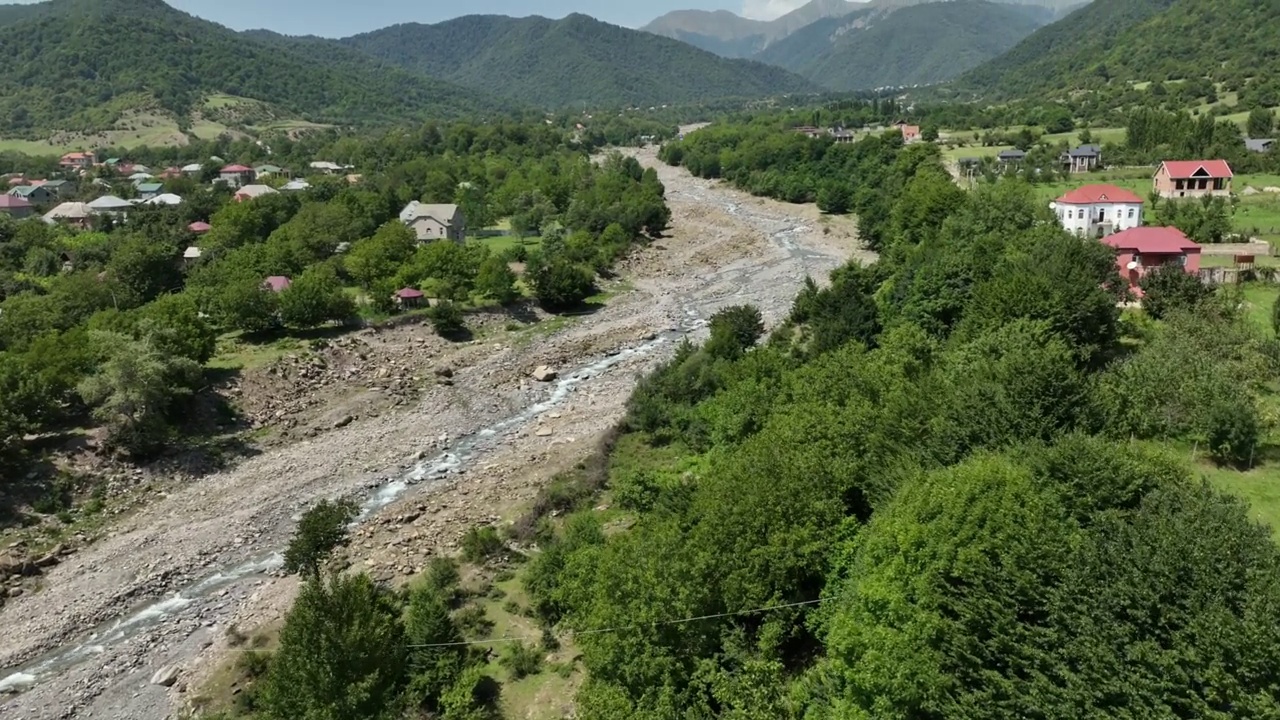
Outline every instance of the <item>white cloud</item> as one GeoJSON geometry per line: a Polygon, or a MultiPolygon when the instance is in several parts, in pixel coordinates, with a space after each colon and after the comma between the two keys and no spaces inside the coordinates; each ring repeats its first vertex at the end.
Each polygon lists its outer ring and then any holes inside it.
{"type": "Polygon", "coordinates": [[[742,13],[744,17],[759,20],[773,20],[806,4],[809,0],[743,0],[743,8],[742,13]]]}

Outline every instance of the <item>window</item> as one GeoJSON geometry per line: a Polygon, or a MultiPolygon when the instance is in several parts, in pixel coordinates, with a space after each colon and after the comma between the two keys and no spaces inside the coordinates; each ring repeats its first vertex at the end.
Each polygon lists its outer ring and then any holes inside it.
{"type": "Polygon", "coordinates": [[[1085,211],[1082,207],[1080,210],[1079,208],[1077,215],[1077,219],[1084,219],[1085,215],[1085,211]]]}
{"type": "Polygon", "coordinates": [[[1132,220],[1135,216],[1135,209],[1131,207],[1128,211],[1128,218],[1132,220]]]}

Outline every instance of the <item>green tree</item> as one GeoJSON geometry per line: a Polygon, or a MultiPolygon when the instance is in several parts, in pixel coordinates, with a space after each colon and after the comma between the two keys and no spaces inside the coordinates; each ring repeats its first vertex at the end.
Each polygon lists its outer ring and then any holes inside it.
{"type": "Polygon", "coordinates": [[[158,244],[141,235],[128,238],[113,251],[107,269],[116,279],[136,297],[143,302],[149,301],[163,293],[181,290],[182,278],[175,260],[176,248],[163,244],[158,244]]]}
{"type": "Polygon", "coordinates": [[[276,327],[279,321],[279,295],[264,287],[262,278],[251,276],[244,276],[227,281],[225,285],[215,290],[213,302],[217,316],[223,325],[248,332],[262,332],[276,327]]]}
{"type": "Polygon", "coordinates": [[[356,507],[348,500],[335,501],[322,500],[311,507],[303,514],[284,555],[284,569],[291,574],[304,574],[311,578],[318,578],[321,566],[337,547],[346,541],[348,526],[356,514],[356,507]]]}
{"type": "Polygon", "coordinates": [[[501,255],[489,255],[480,265],[478,269],[475,284],[476,290],[486,297],[505,305],[519,297],[515,287],[516,278],[507,261],[501,255]]]}
{"type": "Polygon", "coordinates": [[[715,357],[732,360],[737,358],[754,346],[764,332],[763,320],[759,309],[750,305],[741,305],[725,308],[715,313],[709,320],[710,336],[705,347],[707,352],[715,357]]]}
{"type": "Polygon", "coordinates": [[[451,301],[443,300],[428,309],[427,313],[434,330],[442,337],[453,337],[465,330],[465,318],[460,307],[451,301]]]}
{"type": "Polygon", "coordinates": [[[1142,306],[1145,312],[1153,318],[1159,319],[1173,311],[1194,309],[1197,305],[1213,296],[1213,289],[1201,282],[1198,277],[1187,273],[1181,265],[1169,264],[1158,268],[1154,271],[1146,274],[1140,281],[1140,286],[1143,291],[1142,306]]]}
{"type": "Polygon", "coordinates": [[[339,280],[331,267],[323,265],[309,267],[280,294],[280,318],[288,326],[298,328],[311,328],[330,321],[345,321],[355,314],[354,302],[344,291],[339,280]]]}
{"type": "Polygon", "coordinates": [[[1275,126],[1275,116],[1274,111],[1268,108],[1261,107],[1250,110],[1246,123],[1246,130],[1250,138],[1270,138],[1275,126]]]}
{"type": "Polygon", "coordinates": [[[406,651],[399,604],[390,594],[375,585],[366,574],[350,576],[334,575],[327,580],[316,577],[304,583],[280,633],[280,644],[260,689],[258,703],[265,717],[283,720],[310,718],[317,720],[343,720],[349,718],[399,718],[398,698],[405,679],[406,651]]]}
{"type": "Polygon", "coordinates": [[[417,248],[417,242],[412,230],[396,219],[381,226],[373,236],[355,242],[345,257],[344,263],[348,273],[366,288],[370,288],[378,281],[394,277],[404,263],[412,257],[417,248]]]}
{"type": "Polygon", "coordinates": [[[411,706],[421,708],[429,712],[439,712],[441,695],[457,681],[467,663],[466,647],[461,644],[463,638],[450,614],[450,608],[442,592],[435,587],[420,585],[410,591],[405,621],[406,639],[411,647],[408,657],[409,681],[406,691],[407,701],[411,706]]]}

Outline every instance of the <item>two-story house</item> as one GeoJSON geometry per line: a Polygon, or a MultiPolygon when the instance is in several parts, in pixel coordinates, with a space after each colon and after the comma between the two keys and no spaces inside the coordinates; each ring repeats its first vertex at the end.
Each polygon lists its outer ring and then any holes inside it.
{"type": "Polygon", "coordinates": [[[1111,235],[1101,241],[1115,249],[1117,269],[1128,282],[1130,292],[1139,299],[1144,295],[1139,283],[1145,274],[1165,265],[1174,265],[1193,275],[1199,271],[1201,247],[1191,241],[1179,230],[1173,227],[1139,227],[1111,235]]]}
{"type": "Polygon", "coordinates": [[[223,166],[219,172],[219,180],[232,188],[237,188],[253,183],[256,178],[256,174],[252,168],[236,164],[223,166]]]}
{"type": "Polygon", "coordinates": [[[59,163],[60,167],[69,170],[83,170],[93,166],[95,159],[93,153],[81,152],[71,152],[61,156],[59,163]]]}
{"type": "Polygon", "coordinates": [[[52,203],[55,197],[43,184],[33,184],[31,185],[23,185],[17,186],[8,191],[8,195],[22,198],[33,204],[46,205],[52,203]]]}
{"type": "Polygon", "coordinates": [[[1174,198],[1230,195],[1233,173],[1226,160],[1209,160],[1163,161],[1153,177],[1153,189],[1160,196],[1166,198],[1174,198]]]}
{"type": "Polygon", "coordinates": [[[1143,199],[1133,192],[1113,185],[1095,184],[1080,187],[1063,195],[1050,204],[1050,208],[1055,211],[1064,229],[1081,236],[1100,237],[1142,226],[1143,199]]]}
{"type": "Polygon", "coordinates": [[[420,242],[428,242],[445,239],[460,243],[465,240],[466,226],[465,218],[456,204],[425,204],[413,200],[399,214],[400,221],[415,231],[415,235],[420,242]]]}
{"type": "Polygon", "coordinates": [[[1102,148],[1095,144],[1085,144],[1063,153],[1060,159],[1063,167],[1072,173],[1088,172],[1096,169],[1101,166],[1102,148]]]}

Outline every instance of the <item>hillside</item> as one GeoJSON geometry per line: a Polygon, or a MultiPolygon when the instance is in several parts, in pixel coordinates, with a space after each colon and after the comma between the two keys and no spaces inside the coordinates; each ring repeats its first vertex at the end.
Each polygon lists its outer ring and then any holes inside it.
{"type": "MultiPolygon", "coordinates": [[[[1207,56],[1221,51],[1202,43],[1205,34],[1230,33],[1230,39],[1222,49],[1239,49],[1241,40],[1258,34],[1264,26],[1250,17],[1253,12],[1275,14],[1280,8],[1274,3],[1227,0],[1111,0],[1089,4],[1061,20],[1035,32],[1005,54],[977,68],[957,80],[955,90],[990,97],[1008,98],[1105,83],[1111,78],[1151,79],[1154,70],[1151,60],[1206,70],[1207,56]],[[1156,19],[1180,4],[1181,8],[1172,20],[1185,19],[1187,12],[1209,11],[1213,16],[1201,27],[1170,28],[1167,20],[1156,19]],[[1237,9],[1235,22],[1220,13],[1229,8],[1237,9]]],[[[1257,58],[1273,54],[1273,48],[1257,58]]]]}
{"type": "Polygon", "coordinates": [[[136,109],[154,110],[186,122],[208,95],[226,94],[270,103],[286,113],[321,122],[353,122],[372,118],[389,119],[428,115],[443,116],[494,111],[498,104],[475,92],[391,68],[353,52],[309,55],[243,35],[175,10],[159,0],[56,0],[17,11],[12,5],[0,10],[0,61],[10,70],[0,81],[0,132],[7,136],[39,137],[56,130],[95,130],[107,128],[136,109]]]}
{"type": "Polygon", "coordinates": [[[468,16],[433,25],[403,24],[344,39],[343,44],[407,69],[518,101],[549,108],[586,102],[593,105],[658,104],[818,91],[815,85],[782,69],[748,61],[725,59],[675,40],[607,24],[577,13],[558,21],[538,17],[468,16]]]}
{"type": "Polygon", "coordinates": [[[1051,11],[1038,7],[987,2],[979,0],[961,0],[912,5],[891,12],[865,9],[842,18],[821,20],[766,49],[756,59],[790,69],[833,90],[846,91],[887,86],[927,84],[944,81],[1000,55],[1053,18],[1051,11]]]}
{"type": "Polygon", "coordinates": [[[818,21],[843,16],[865,7],[864,3],[841,0],[813,0],[807,4],[772,21],[762,21],[745,18],[729,11],[680,10],[667,13],[640,29],[644,31],[678,40],[707,51],[731,58],[750,58],[774,43],[818,21]]]}

